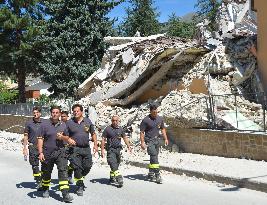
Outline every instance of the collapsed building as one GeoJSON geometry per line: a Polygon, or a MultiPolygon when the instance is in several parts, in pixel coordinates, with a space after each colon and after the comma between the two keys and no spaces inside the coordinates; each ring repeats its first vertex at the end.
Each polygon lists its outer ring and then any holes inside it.
{"type": "Polygon", "coordinates": [[[111,45],[105,54],[103,58],[101,67],[86,80],[79,88],[80,103],[86,106],[93,106],[97,114],[96,126],[101,130],[109,123],[112,115],[119,115],[123,126],[132,126],[133,130],[132,137],[138,139],[140,122],[148,113],[148,103],[154,100],[160,104],[159,110],[170,127],[228,129],[265,131],[265,101],[258,71],[256,57],[253,49],[256,44],[257,31],[256,16],[254,12],[250,10],[250,1],[240,0],[223,0],[217,16],[217,32],[209,32],[207,28],[207,21],[198,25],[198,32],[197,39],[189,40],[178,38],[171,38],[161,34],[147,37],[108,37],[104,39],[111,45]]]}

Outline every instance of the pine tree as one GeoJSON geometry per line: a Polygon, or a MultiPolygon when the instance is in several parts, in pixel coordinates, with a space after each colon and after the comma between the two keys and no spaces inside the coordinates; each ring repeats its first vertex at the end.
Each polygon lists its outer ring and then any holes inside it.
{"type": "Polygon", "coordinates": [[[33,57],[34,49],[34,38],[38,33],[38,25],[41,21],[43,17],[42,6],[38,0],[2,0],[0,3],[0,72],[9,75],[14,75],[17,77],[19,92],[19,102],[26,102],[25,93],[25,83],[26,75],[28,74],[37,72],[38,69],[35,62],[33,57]]]}
{"type": "Polygon", "coordinates": [[[218,9],[221,3],[221,0],[198,0],[196,5],[194,6],[198,8],[198,13],[197,11],[198,17],[202,18],[206,18],[210,21],[209,28],[210,26],[210,30],[214,31],[216,28],[216,15],[218,11],[218,9]]]}
{"type": "Polygon", "coordinates": [[[193,38],[193,37],[195,33],[195,26],[194,22],[185,22],[181,21],[181,19],[173,13],[169,18],[168,22],[167,23],[167,35],[172,36],[174,36],[184,38],[193,38]]]}
{"type": "Polygon", "coordinates": [[[124,32],[124,35],[129,36],[134,36],[138,30],[140,32],[141,36],[147,36],[151,35],[156,34],[159,32],[160,28],[160,24],[157,18],[159,14],[156,9],[156,8],[153,7],[154,1],[152,0],[128,0],[131,4],[131,6],[126,9],[127,16],[125,20],[122,25],[122,28],[124,32]]]}
{"type": "Polygon", "coordinates": [[[104,37],[108,35],[112,28],[112,21],[106,16],[112,8],[122,1],[94,0],[71,0],[65,1],[59,0],[45,1],[46,11],[50,18],[47,23],[41,36],[40,40],[42,47],[42,59],[39,64],[42,70],[43,80],[51,84],[51,91],[54,92],[54,96],[67,97],[75,96],[78,86],[96,70],[99,68],[106,46],[103,40],[104,37]]]}

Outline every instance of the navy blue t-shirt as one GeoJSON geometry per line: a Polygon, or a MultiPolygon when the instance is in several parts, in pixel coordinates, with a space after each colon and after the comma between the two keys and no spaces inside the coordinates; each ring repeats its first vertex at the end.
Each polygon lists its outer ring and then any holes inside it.
{"type": "Polygon", "coordinates": [[[35,120],[33,117],[32,119],[26,122],[25,125],[24,133],[27,133],[28,135],[28,142],[33,144],[36,145],[37,143],[37,138],[41,124],[44,120],[40,118],[39,120],[35,120]]]}
{"type": "Polygon", "coordinates": [[[63,140],[58,140],[57,137],[57,133],[62,132],[64,136],[65,134],[66,136],[66,125],[64,122],[60,121],[59,122],[55,124],[49,119],[49,120],[44,121],[41,125],[40,130],[40,134],[39,132],[38,138],[40,138],[40,137],[44,139],[43,150],[45,156],[50,155],[52,152],[64,147],[64,143],[63,140]]]}
{"type": "Polygon", "coordinates": [[[145,132],[145,139],[149,139],[160,136],[159,135],[160,128],[161,129],[165,128],[165,126],[162,117],[158,116],[156,118],[152,118],[151,115],[147,115],[142,121],[140,125],[140,130],[141,132],[145,132]]]}
{"type": "Polygon", "coordinates": [[[124,130],[121,126],[115,127],[111,126],[107,126],[104,130],[102,134],[102,137],[107,139],[107,145],[110,149],[110,147],[117,148],[122,146],[121,143],[121,138],[126,137],[124,130]]]}
{"type": "Polygon", "coordinates": [[[67,131],[66,129],[66,135],[70,137],[76,142],[76,146],[81,147],[90,145],[89,144],[89,139],[91,133],[92,136],[95,132],[95,129],[93,124],[92,124],[91,120],[87,118],[83,118],[83,119],[80,123],[80,124],[74,119],[76,118],[72,118],[66,122],[67,131]]]}

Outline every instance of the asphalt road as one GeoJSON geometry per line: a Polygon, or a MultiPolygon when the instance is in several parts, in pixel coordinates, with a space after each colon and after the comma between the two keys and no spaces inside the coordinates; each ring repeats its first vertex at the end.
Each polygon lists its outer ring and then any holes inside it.
{"type": "MultiPolygon", "coordinates": [[[[251,190],[238,188],[210,182],[193,178],[189,178],[185,176],[179,176],[164,172],[162,175],[165,183],[160,185],[155,183],[146,181],[145,175],[148,170],[125,165],[121,167],[121,171],[124,176],[124,187],[118,188],[108,184],[109,170],[108,165],[100,165],[100,163],[96,163],[87,177],[85,183],[87,187],[83,197],[79,197],[73,193],[74,187],[71,187],[71,191],[74,198],[73,204],[91,204],[100,205],[104,204],[111,205],[143,205],[141,204],[152,205],[206,205],[260,205],[267,204],[267,194],[251,190]]],[[[23,160],[23,156],[18,152],[4,151],[0,151],[0,204],[9,205],[47,205],[64,204],[61,200],[61,194],[58,190],[57,183],[57,172],[54,168],[51,190],[49,199],[45,199],[41,197],[41,193],[36,191],[34,182],[32,178],[30,165],[23,160]]]]}

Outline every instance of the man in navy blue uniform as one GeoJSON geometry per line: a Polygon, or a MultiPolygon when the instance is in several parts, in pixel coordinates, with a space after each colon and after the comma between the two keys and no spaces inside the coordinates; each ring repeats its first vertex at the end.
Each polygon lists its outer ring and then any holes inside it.
{"type": "Polygon", "coordinates": [[[62,140],[67,141],[68,137],[65,136],[66,130],[66,124],[59,120],[61,113],[60,107],[56,106],[52,106],[50,110],[51,114],[51,118],[43,122],[40,128],[40,132],[38,135],[38,146],[39,158],[42,163],[42,169],[43,173],[42,178],[43,198],[49,198],[49,188],[51,180],[51,174],[55,163],[57,165],[58,173],[59,184],[59,188],[62,193],[64,203],[65,202],[70,202],[74,199],[69,194],[69,185],[68,181],[67,168],[68,160],[66,155],[65,144],[62,140]]]}
{"type": "MultiPolygon", "coordinates": [[[[71,163],[71,161],[68,166],[68,180],[70,184],[73,184],[74,182],[72,178],[73,172],[73,167],[71,163]]],[[[69,112],[67,111],[61,111],[61,121],[66,122],[69,120],[69,112]]],[[[70,147],[66,146],[66,151],[68,155],[69,153],[69,148],[70,147]]]]}
{"type": "Polygon", "coordinates": [[[32,167],[33,175],[35,180],[37,184],[37,188],[41,188],[41,172],[39,168],[39,164],[37,144],[37,137],[41,124],[44,120],[40,118],[41,116],[41,108],[39,107],[34,107],[33,110],[33,118],[26,122],[24,131],[23,144],[24,148],[23,149],[23,154],[25,157],[29,156],[29,162],[32,167]]]}
{"type": "Polygon", "coordinates": [[[81,104],[76,104],[72,106],[73,116],[75,116],[66,122],[67,130],[67,134],[66,134],[69,138],[68,143],[71,147],[70,148],[70,160],[74,170],[74,179],[76,182],[77,187],[76,192],[77,196],[82,196],[85,187],[84,180],[85,176],[89,173],[93,163],[92,161],[92,157],[90,145],[90,134],[94,143],[93,151],[95,155],[98,149],[97,144],[97,139],[94,126],[89,118],[83,117],[83,108],[81,104]]]}
{"type": "Polygon", "coordinates": [[[115,183],[117,182],[119,186],[123,186],[123,178],[118,168],[121,160],[121,152],[122,148],[121,139],[123,138],[124,141],[131,154],[131,149],[129,141],[125,133],[123,128],[119,125],[119,117],[117,116],[113,116],[111,120],[111,125],[106,127],[102,133],[101,150],[102,157],[104,158],[105,154],[104,150],[106,141],[107,143],[106,147],[107,151],[107,161],[110,166],[111,169],[110,174],[110,183],[115,183]]]}
{"type": "Polygon", "coordinates": [[[160,169],[158,158],[160,144],[159,141],[160,134],[159,133],[160,129],[161,131],[165,142],[165,146],[169,145],[168,144],[168,140],[164,123],[162,117],[158,116],[158,109],[157,111],[158,106],[155,104],[151,104],[150,107],[150,114],[143,119],[140,125],[140,135],[141,147],[142,149],[146,149],[147,147],[147,151],[150,156],[150,160],[148,178],[149,180],[154,181],[154,180],[158,183],[162,183],[162,180],[160,174],[159,167],[160,169]]]}

